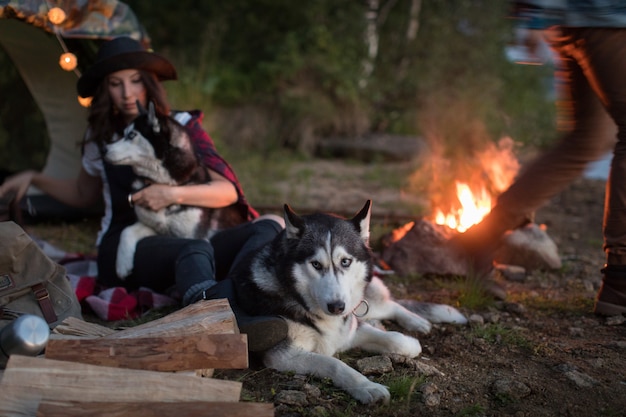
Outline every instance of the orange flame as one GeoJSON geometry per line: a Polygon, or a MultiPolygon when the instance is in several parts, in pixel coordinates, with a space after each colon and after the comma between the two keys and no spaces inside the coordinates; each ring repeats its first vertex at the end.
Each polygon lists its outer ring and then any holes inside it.
{"type": "Polygon", "coordinates": [[[479,177],[487,177],[479,183],[469,184],[459,180],[455,181],[456,187],[456,198],[458,202],[458,208],[450,209],[449,213],[445,213],[439,208],[434,209],[434,223],[441,225],[445,225],[460,232],[464,232],[473,225],[479,223],[492,209],[494,196],[490,190],[496,193],[502,192],[510,185],[518,171],[519,164],[513,153],[514,142],[509,138],[503,138],[498,143],[488,147],[477,156],[481,166],[481,170],[484,175],[479,177]]]}
{"type": "Polygon", "coordinates": [[[450,213],[445,214],[439,208],[435,214],[435,223],[448,226],[449,228],[458,230],[459,232],[463,232],[473,225],[479,222],[490,212],[492,205],[492,200],[491,196],[485,188],[481,189],[478,196],[474,195],[470,187],[467,184],[456,181],[457,197],[461,205],[460,209],[454,210],[450,213]]]}

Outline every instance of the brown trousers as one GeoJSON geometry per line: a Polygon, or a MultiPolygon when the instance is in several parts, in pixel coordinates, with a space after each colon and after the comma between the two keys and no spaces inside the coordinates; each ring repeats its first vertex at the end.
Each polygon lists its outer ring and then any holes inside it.
{"type": "Polygon", "coordinates": [[[533,212],[581,176],[588,165],[604,156],[608,150],[613,149],[613,158],[607,183],[603,224],[604,246],[608,264],[626,265],[626,28],[553,28],[545,32],[547,40],[557,55],[556,78],[559,97],[558,104],[559,126],[565,129],[565,133],[553,147],[523,169],[514,183],[499,196],[497,206],[511,222],[508,227],[515,227],[523,217],[533,212]],[[617,130],[617,142],[615,136],[617,130]]]}

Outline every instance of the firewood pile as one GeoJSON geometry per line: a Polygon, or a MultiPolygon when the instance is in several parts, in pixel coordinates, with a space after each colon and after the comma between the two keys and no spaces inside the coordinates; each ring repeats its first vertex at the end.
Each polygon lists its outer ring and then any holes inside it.
{"type": "Polygon", "coordinates": [[[239,402],[242,386],[240,382],[212,379],[212,369],[243,369],[248,367],[247,336],[239,333],[234,316],[227,300],[211,300],[196,303],[159,319],[119,331],[70,317],[55,329],[42,357],[11,356],[0,381],[0,416],[127,416],[140,417],[163,416],[251,416],[274,416],[274,405],[263,403],[239,402]]]}

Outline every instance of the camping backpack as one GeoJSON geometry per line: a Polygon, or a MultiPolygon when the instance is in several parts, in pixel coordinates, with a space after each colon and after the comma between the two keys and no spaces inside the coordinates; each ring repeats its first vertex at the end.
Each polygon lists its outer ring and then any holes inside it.
{"type": "Polygon", "coordinates": [[[19,225],[11,221],[0,222],[0,328],[4,327],[13,320],[24,314],[33,314],[44,318],[52,329],[70,315],[82,319],[81,308],[70,282],[66,275],[65,268],[50,259],[19,225]]]}

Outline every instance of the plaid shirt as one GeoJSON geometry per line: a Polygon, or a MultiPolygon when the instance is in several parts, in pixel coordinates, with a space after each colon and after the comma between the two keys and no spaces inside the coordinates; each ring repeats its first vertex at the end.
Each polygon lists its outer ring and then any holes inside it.
{"type": "Polygon", "coordinates": [[[233,169],[223,157],[219,155],[213,141],[203,128],[201,124],[203,117],[203,112],[197,110],[188,112],[192,118],[184,125],[202,162],[205,166],[223,176],[227,179],[232,182],[236,189],[238,196],[238,201],[235,203],[241,211],[243,217],[250,221],[253,220],[259,216],[258,212],[247,202],[240,183],[233,169]]]}

